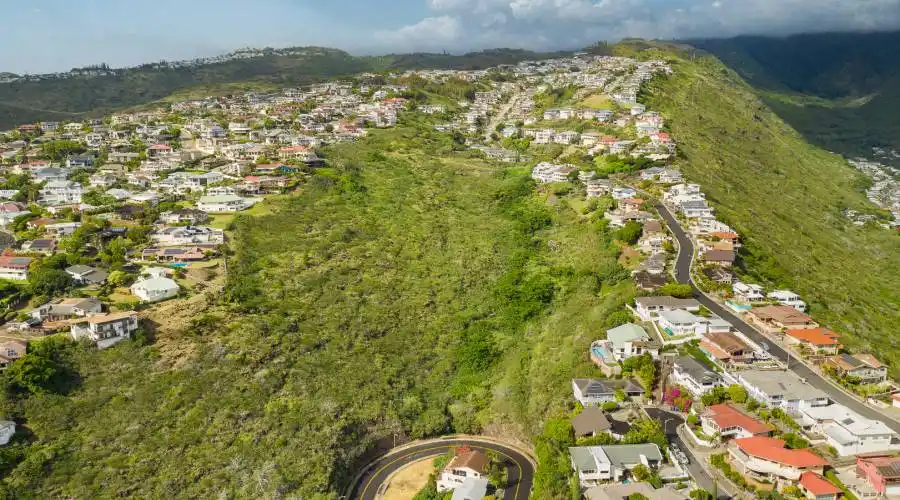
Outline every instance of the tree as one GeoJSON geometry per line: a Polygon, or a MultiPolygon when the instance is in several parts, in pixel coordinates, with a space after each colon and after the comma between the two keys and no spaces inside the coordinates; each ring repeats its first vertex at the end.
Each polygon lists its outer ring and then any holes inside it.
{"type": "Polygon", "coordinates": [[[627,498],[627,500],[649,500],[646,496],[640,493],[631,493],[627,498]]]}
{"type": "Polygon", "coordinates": [[[747,405],[746,406],[749,411],[756,411],[760,406],[759,402],[752,398],[747,401],[747,405]]]}
{"type": "Polygon", "coordinates": [[[670,296],[678,298],[689,298],[693,296],[693,290],[690,284],[667,283],[658,289],[657,294],[661,296],[670,296]]]}
{"type": "Polygon", "coordinates": [[[57,373],[57,368],[53,362],[49,359],[32,353],[29,353],[24,356],[12,364],[8,369],[7,374],[13,386],[21,390],[32,394],[36,394],[49,391],[53,380],[57,373]]]}
{"type": "Polygon", "coordinates": [[[742,404],[746,402],[748,397],[746,389],[742,385],[734,384],[729,386],[727,390],[729,398],[735,403],[742,404]]]}
{"type": "Polygon", "coordinates": [[[728,398],[728,392],[722,386],[717,386],[708,391],[701,396],[702,403],[706,406],[710,406],[724,403],[728,398]]]}
{"type": "Polygon", "coordinates": [[[629,221],[625,226],[616,231],[615,238],[630,245],[636,244],[642,235],[643,228],[641,224],[634,221],[629,221]]]}
{"type": "Polygon", "coordinates": [[[620,403],[624,402],[627,398],[627,396],[625,392],[621,388],[617,388],[615,391],[615,397],[616,401],[620,403]]]}
{"type": "Polygon", "coordinates": [[[115,287],[122,287],[126,286],[130,284],[134,278],[134,276],[130,274],[120,270],[115,270],[110,273],[107,279],[107,283],[115,287]]]}
{"type": "Polygon", "coordinates": [[[639,464],[631,470],[632,475],[637,481],[642,482],[646,481],[650,478],[651,473],[648,467],[643,464],[639,464]]]}
{"type": "Polygon", "coordinates": [[[55,269],[50,269],[39,267],[29,273],[28,280],[31,293],[35,295],[50,296],[61,294],[71,288],[73,284],[71,276],[64,271],[55,269]]]}
{"type": "Polygon", "coordinates": [[[86,150],[83,144],[77,141],[65,140],[59,140],[46,143],[42,146],[42,155],[53,161],[60,162],[74,154],[80,154],[86,150]]]}
{"type": "Polygon", "coordinates": [[[633,321],[633,314],[628,310],[620,310],[612,313],[608,316],[605,322],[606,328],[611,329],[621,325],[629,323],[633,321]]]}

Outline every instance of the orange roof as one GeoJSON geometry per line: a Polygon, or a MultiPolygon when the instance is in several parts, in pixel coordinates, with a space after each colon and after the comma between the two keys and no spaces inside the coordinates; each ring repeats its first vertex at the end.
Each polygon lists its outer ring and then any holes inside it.
{"type": "Polygon", "coordinates": [[[715,232],[711,234],[713,235],[711,236],[722,239],[738,239],[739,237],[740,236],[736,233],[732,232],[715,232]]]}
{"type": "Polygon", "coordinates": [[[814,329],[797,329],[787,330],[786,334],[798,340],[817,346],[832,346],[840,344],[837,342],[838,334],[826,328],[816,328],[814,329]]]}
{"type": "Polygon", "coordinates": [[[726,361],[731,359],[731,355],[721,348],[705,338],[701,340],[699,346],[706,351],[711,355],[718,360],[722,361],[726,361]]]}
{"type": "Polygon", "coordinates": [[[765,436],[754,436],[734,440],[733,443],[749,456],[797,468],[821,467],[827,465],[826,460],[806,449],[785,449],[785,441],[765,436]]]}
{"type": "Polygon", "coordinates": [[[746,415],[730,405],[726,404],[719,404],[708,407],[703,416],[713,420],[720,429],[731,427],[739,427],[752,434],[764,434],[770,432],[771,429],[764,423],[746,415]]]}
{"type": "Polygon", "coordinates": [[[810,471],[802,473],[799,482],[809,492],[816,496],[831,495],[838,495],[842,490],[834,485],[818,474],[810,471]]]}

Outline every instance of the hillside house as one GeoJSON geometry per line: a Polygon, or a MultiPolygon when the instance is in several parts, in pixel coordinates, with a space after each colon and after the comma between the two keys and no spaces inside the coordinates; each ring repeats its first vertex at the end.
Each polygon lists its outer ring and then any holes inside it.
{"type": "Polygon", "coordinates": [[[699,396],[711,390],[716,387],[723,385],[723,379],[719,374],[707,368],[694,358],[689,356],[680,356],[675,361],[673,365],[672,377],[675,382],[683,386],[695,396],[699,396]]]}
{"type": "Polygon", "coordinates": [[[131,337],[137,330],[139,325],[137,314],[133,311],[120,313],[90,316],[73,322],[71,326],[71,334],[74,340],[78,341],[84,339],[94,342],[99,349],[104,349],[131,337]]]}
{"type": "Polygon", "coordinates": [[[816,435],[825,436],[826,440],[837,452],[838,456],[848,456],[860,454],[884,452],[900,449],[900,440],[898,434],[881,421],[868,419],[839,404],[835,404],[820,406],[811,406],[801,403],[799,417],[795,419],[800,426],[816,435]]]}
{"type": "Polygon", "coordinates": [[[894,456],[870,456],[868,457],[859,457],[856,461],[856,471],[857,475],[863,478],[865,484],[871,487],[874,491],[876,495],[887,496],[891,496],[900,495],[900,457],[894,456]]]}
{"type": "Polygon", "coordinates": [[[771,428],[763,422],[744,414],[729,404],[720,404],[706,407],[700,415],[701,427],[704,433],[710,436],[718,436],[723,441],[735,438],[743,438],[755,436],[768,436],[771,432],[771,428]]]}
{"type": "Polygon", "coordinates": [[[819,326],[812,317],[789,306],[777,305],[779,306],[771,306],[755,307],[748,312],[746,316],[747,320],[770,334],[777,334],[789,329],[799,329],[816,328],[819,326]]]}
{"type": "Polygon", "coordinates": [[[775,290],[767,295],[768,298],[777,302],[781,305],[792,307],[798,311],[803,312],[807,312],[807,304],[802,300],[798,294],[788,290],[775,290]]]}
{"type": "Polygon", "coordinates": [[[729,444],[728,449],[732,466],[740,473],[751,479],[758,481],[766,480],[771,482],[776,481],[789,484],[796,484],[804,472],[812,472],[821,475],[827,463],[824,459],[807,449],[787,449],[783,440],[773,438],[765,436],[754,436],[746,438],[735,439],[729,444]]]}
{"type": "Polygon", "coordinates": [[[627,473],[639,465],[643,465],[651,470],[656,470],[663,461],[662,453],[656,444],[648,443],[644,444],[634,444],[580,447],[569,447],[570,458],[573,469],[578,475],[580,485],[585,488],[598,485],[602,482],[622,480],[627,473]]]}
{"type": "Polygon", "coordinates": [[[821,359],[825,356],[832,356],[837,355],[842,347],[838,340],[839,335],[837,333],[825,328],[802,329],[794,329],[785,331],[785,340],[788,345],[798,346],[803,348],[812,359],[821,359]]]}
{"type": "Polygon", "coordinates": [[[651,354],[654,358],[658,357],[660,347],[658,342],[652,340],[649,334],[640,326],[633,323],[628,323],[606,331],[607,337],[607,343],[611,353],[618,362],[634,356],[639,356],[647,353],[651,354]]]}
{"type": "Polygon", "coordinates": [[[0,255],[0,279],[23,281],[28,278],[29,266],[33,259],[29,257],[21,257],[0,255]]]}
{"type": "Polygon", "coordinates": [[[208,213],[223,213],[240,211],[251,207],[255,202],[255,200],[234,195],[225,195],[221,196],[202,196],[197,203],[197,208],[202,211],[208,213]]]}
{"type": "Polygon", "coordinates": [[[99,285],[107,280],[109,273],[100,269],[82,265],[76,265],[66,268],[66,273],[69,274],[75,284],[80,285],[89,285],[87,286],[99,285]]]}
{"type": "Polygon", "coordinates": [[[841,378],[848,377],[853,377],[859,379],[861,383],[868,384],[874,384],[881,383],[887,380],[887,367],[870,354],[848,354],[844,353],[830,357],[825,360],[824,366],[833,369],[841,378]]]}
{"type": "MultiPolygon", "coordinates": [[[[0,342],[0,371],[2,371],[9,367],[12,362],[22,357],[27,353],[28,345],[28,340],[11,339],[0,342]]],[[[2,436],[2,430],[0,430],[0,444],[4,444],[2,436]]]]}
{"type": "Polygon", "coordinates": [[[138,281],[132,285],[130,289],[133,294],[144,302],[156,302],[177,296],[180,289],[179,285],[173,280],[169,278],[154,277],[138,281]]]}
{"type": "Polygon", "coordinates": [[[734,373],[739,383],[746,388],[749,396],[771,408],[778,407],[793,414],[799,410],[801,403],[811,407],[827,405],[831,401],[826,393],[813,387],[792,372],[788,371],[754,370],[742,370],[734,373]]]}
{"type": "Polygon", "coordinates": [[[694,313],[700,311],[700,303],[694,299],[682,299],[669,296],[651,296],[649,297],[641,297],[635,298],[635,310],[639,316],[644,321],[651,321],[656,319],[662,311],[681,310],[694,313]]]}
{"type": "Polygon", "coordinates": [[[57,322],[79,317],[86,317],[102,313],[102,303],[94,297],[76,298],[59,299],[47,304],[45,304],[29,312],[29,316],[38,321],[57,322]]]}
{"type": "Polygon", "coordinates": [[[437,481],[437,487],[438,491],[454,490],[462,486],[465,481],[471,479],[484,479],[487,473],[490,460],[484,453],[466,448],[459,448],[454,456],[447,464],[441,472],[440,476],[437,481]]]}

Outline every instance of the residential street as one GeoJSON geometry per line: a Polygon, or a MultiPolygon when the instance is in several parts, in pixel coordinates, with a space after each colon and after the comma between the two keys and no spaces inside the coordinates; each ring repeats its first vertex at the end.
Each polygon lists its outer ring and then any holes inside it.
{"type": "MultiPolygon", "coordinates": [[[[657,209],[669,228],[677,239],[679,244],[679,251],[675,267],[676,278],[679,283],[691,285],[694,290],[694,298],[715,314],[732,324],[734,328],[758,344],[765,343],[768,347],[768,352],[775,358],[786,364],[790,355],[777,344],[766,337],[729,310],[702,293],[691,280],[690,270],[694,253],[693,242],[674,216],[663,204],[658,204],[657,209]]],[[[826,392],[833,401],[843,405],[868,418],[882,421],[894,430],[900,432],[900,422],[868,406],[836,388],[829,382],[797,360],[791,360],[789,369],[814,387],[826,392]]]]}
{"type": "Polygon", "coordinates": [[[723,487],[720,483],[714,487],[712,478],[702,466],[700,460],[694,454],[691,448],[681,438],[675,430],[684,423],[684,419],[678,414],[657,408],[643,408],[651,418],[663,422],[664,430],[670,442],[674,443],[689,457],[690,463],[687,467],[688,471],[700,487],[710,492],[716,489],[718,494],[718,499],[728,499],[732,497],[723,487]]]}

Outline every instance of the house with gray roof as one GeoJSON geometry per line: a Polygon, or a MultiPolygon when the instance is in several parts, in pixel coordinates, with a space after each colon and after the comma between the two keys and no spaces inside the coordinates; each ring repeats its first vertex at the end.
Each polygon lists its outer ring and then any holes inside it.
{"type": "Polygon", "coordinates": [[[675,381],[689,390],[694,396],[699,396],[706,392],[724,384],[722,377],[717,373],[711,370],[692,357],[688,356],[681,356],[675,360],[673,368],[672,376],[675,381]]]}
{"type": "Polygon", "coordinates": [[[681,310],[694,313],[700,311],[700,304],[697,300],[690,298],[682,299],[669,296],[653,296],[649,297],[639,297],[635,299],[635,310],[643,321],[653,321],[664,311],[681,310]]]}
{"type": "Polygon", "coordinates": [[[572,379],[573,392],[575,399],[585,406],[601,405],[606,402],[615,401],[615,389],[608,385],[604,381],[596,379],[572,379]]]}
{"type": "Polygon", "coordinates": [[[619,481],[624,478],[625,474],[639,465],[643,465],[651,469],[657,468],[663,461],[662,452],[656,444],[648,443],[644,444],[636,444],[578,447],[569,447],[571,465],[578,475],[581,487],[590,487],[595,486],[605,481],[619,481]]]}
{"type": "Polygon", "coordinates": [[[573,427],[576,437],[595,436],[603,432],[609,431],[612,426],[605,414],[600,408],[594,406],[584,407],[581,413],[571,419],[571,423],[573,427]]]}

